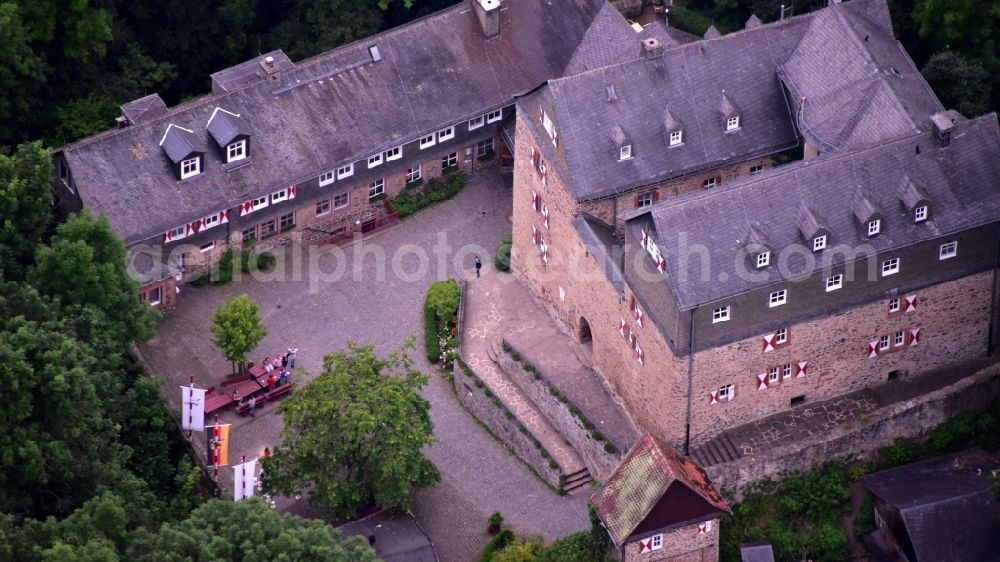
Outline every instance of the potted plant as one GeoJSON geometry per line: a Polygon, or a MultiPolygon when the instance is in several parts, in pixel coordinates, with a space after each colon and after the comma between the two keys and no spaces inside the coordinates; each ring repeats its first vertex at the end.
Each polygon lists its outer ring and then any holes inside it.
{"type": "Polygon", "coordinates": [[[503,519],[502,515],[498,512],[494,512],[489,518],[489,525],[488,530],[491,535],[496,535],[500,532],[503,519]]]}

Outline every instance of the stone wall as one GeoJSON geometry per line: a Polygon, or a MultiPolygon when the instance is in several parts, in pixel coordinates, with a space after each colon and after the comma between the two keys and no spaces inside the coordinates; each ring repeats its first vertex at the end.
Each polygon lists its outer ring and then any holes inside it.
{"type": "MultiPolygon", "coordinates": [[[[623,562],[717,562],[719,558],[719,519],[714,519],[709,521],[685,526],[663,532],[663,544],[662,548],[649,552],[639,553],[640,548],[638,539],[628,543],[624,547],[623,562]],[[705,532],[699,531],[705,524],[705,532]]],[[[650,532],[636,538],[645,539],[658,533],[650,532]]]]}
{"type": "MultiPolygon", "coordinates": [[[[582,413],[575,415],[570,408],[576,406],[563,397],[566,402],[560,401],[552,392],[542,372],[536,380],[534,374],[525,369],[523,364],[512,357],[511,353],[502,348],[498,353],[496,362],[500,369],[512,379],[536,406],[548,421],[552,424],[562,437],[570,442],[573,448],[583,459],[592,477],[597,480],[605,480],[617,467],[621,459],[621,454],[605,452],[606,437],[596,441],[592,436],[593,429],[589,430],[581,422],[582,413]]],[[[593,423],[588,421],[590,427],[594,428],[593,423]]],[[[519,355],[516,349],[510,351],[519,355]]]]}
{"type": "Polygon", "coordinates": [[[520,459],[531,467],[541,479],[558,490],[562,485],[562,472],[559,466],[553,467],[550,461],[554,462],[551,456],[542,456],[543,449],[534,445],[537,441],[528,428],[519,423],[510,411],[506,409],[495,395],[487,396],[488,388],[471,371],[467,372],[461,368],[460,361],[456,361],[453,371],[455,393],[460,403],[477,419],[482,423],[520,459]],[[477,380],[484,386],[476,385],[477,380]]]}
{"type": "Polygon", "coordinates": [[[706,471],[717,487],[726,491],[727,497],[737,501],[742,497],[742,491],[747,485],[766,479],[777,479],[785,472],[802,472],[814,469],[817,463],[836,461],[853,462],[874,459],[879,448],[891,445],[897,440],[917,437],[963,410],[982,411],[1000,394],[1000,365],[992,365],[951,385],[905,402],[891,405],[869,414],[863,421],[845,424],[816,441],[805,444],[791,444],[767,449],[766,458],[751,455],[732,462],[707,467],[706,471]]]}

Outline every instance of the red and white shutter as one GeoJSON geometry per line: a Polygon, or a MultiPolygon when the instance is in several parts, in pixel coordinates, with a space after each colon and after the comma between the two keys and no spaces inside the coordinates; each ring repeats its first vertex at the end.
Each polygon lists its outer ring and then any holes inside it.
{"type": "Polygon", "coordinates": [[[766,373],[762,373],[756,376],[756,387],[758,391],[768,389],[768,376],[766,373]]]}
{"type": "Polygon", "coordinates": [[[635,356],[640,365],[644,365],[644,353],[640,346],[637,343],[635,346],[635,356]]]}
{"type": "Polygon", "coordinates": [[[639,554],[641,554],[652,551],[652,537],[647,539],[639,539],[639,554]]]}
{"type": "Polygon", "coordinates": [[[713,390],[715,391],[710,391],[710,404],[718,404],[718,399],[719,391],[717,390],[713,390]]]}
{"type": "Polygon", "coordinates": [[[543,225],[546,229],[549,229],[549,212],[547,207],[543,207],[542,213],[542,217],[543,225]]]}
{"type": "Polygon", "coordinates": [[[774,344],[776,336],[776,334],[768,334],[763,336],[763,352],[766,353],[774,350],[775,348],[774,344]]]}
{"type": "Polygon", "coordinates": [[[539,233],[537,229],[538,228],[533,225],[532,226],[532,234],[533,244],[538,245],[540,241],[540,238],[539,233]]]}
{"type": "Polygon", "coordinates": [[[294,199],[296,195],[296,187],[293,185],[288,187],[287,194],[287,198],[290,199],[294,199]]]}
{"type": "Polygon", "coordinates": [[[164,232],[163,237],[163,241],[166,242],[170,242],[172,239],[171,231],[167,230],[169,231],[164,232]]]}
{"type": "Polygon", "coordinates": [[[665,262],[663,258],[658,254],[656,257],[656,266],[657,270],[661,273],[665,271],[665,262]]]}
{"type": "Polygon", "coordinates": [[[243,216],[252,212],[253,208],[252,201],[248,201],[241,204],[239,208],[239,216],[243,216]]]}
{"type": "Polygon", "coordinates": [[[645,249],[647,247],[648,237],[645,230],[641,230],[640,241],[641,246],[645,249]]]}
{"type": "Polygon", "coordinates": [[[707,521],[698,525],[698,529],[697,534],[702,535],[700,534],[705,534],[711,530],[711,522],[707,521]]]}
{"type": "Polygon", "coordinates": [[[795,374],[796,378],[805,377],[808,373],[808,361],[799,361],[796,365],[796,369],[795,374]]]}
{"type": "Polygon", "coordinates": [[[221,212],[220,213],[220,221],[224,224],[229,222],[231,214],[231,210],[226,210],[221,212]]]}
{"type": "Polygon", "coordinates": [[[634,316],[637,323],[640,328],[643,324],[643,313],[638,305],[636,305],[634,311],[634,316]]]}
{"type": "Polygon", "coordinates": [[[878,348],[879,342],[876,340],[871,340],[868,345],[868,358],[874,358],[878,356],[878,348]]]}
{"type": "Polygon", "coordinates": [[[909,331],[910,335],[910,339],[909,346],[911,347],[916,346],[919,342],[921,328],[911,328],[909,331]]]}
{"type": "Polygon", "coordinates": [[[915,311],[917,307],[917,294],[910,294],[905,297],[904,313],[907,313],[915,311]]]}
{"type": "Polygon", "coordinates": [[[543,161],[539,166],[541,181],[542,185],[545,186],[547,185],[547,168],[543,161]]]}
{"type": "Polygon", "coordinates": [[[533,189],[531,192],[531,203],[532,209],[537,211],[538,207],[538,197],[537,193],[533,189]]]}
{"type": "Polygon", "coordinates": [[[626,337],[626,329],[627,325],[625,320],[621,319],[620,323],[620,327],[619,329],[620,333],[623,338],[626,337]]]}
{"type": "Polygon", "coordinates": [[[552,140],[554,145],[558,147],[558,141],[559,137],[558,136],[558,132],[554,130],[552,136],[552,140]]]}

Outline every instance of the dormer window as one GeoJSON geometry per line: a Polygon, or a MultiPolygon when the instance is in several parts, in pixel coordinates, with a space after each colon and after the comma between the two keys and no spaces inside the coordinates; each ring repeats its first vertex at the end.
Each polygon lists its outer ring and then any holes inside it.
{"type": "Polygon", "coordinates": [[[770,259],[770,251],[764,251],[756,255],[756,265],[757,269],[763,268],[769,265],[770,259]]]}
{"type": "Polygon", "coordinates": [[[455,130],[453,126],[441,130],[437,133],[438,137],[438,142],[443,142],[455,138],[455,130]]]}
{"type": "Polygon", "coordinates": [[[632,158],[632,146],[629,144],[620,147],[619,156],[619,161],[627,160],[632,158]]]}
{"type": "Polygon", "coordinates": [[[552,141],[554,145],[558,146],[558,134],[555,128],[554,123],[543,109],[541,112],[541,121],[544,129],[549,136],[552,141]]]}
{"type": "Polygon", "coordinates": [[[740,125],[740,120],[739,116],[734,116],[728,118],[726,122],[726,131],[733,131],[739,129],[740,125]]]}
{"type": "Polygon", "coordinates": [[[227,150],[227,163],[229,163],[245,159],[247,155],[246,150],[247,140],[243,139],[228,145],[227,150]]]}
{"type": "Polygon", "coordinates": [[[333,183],[335,180],[335,173],[332,169],[320,175],[319,180],[319,184],[321,187],[333,183]]]}
{"type": "Polygon", "coordinates": [[[200,167],[200,157],[193,157],[182,161],[180,165],[180,178],[183,180],[197,175],[201,172],[200,167]]]}
{"type": "Polygon", "coordinates": [[[485,116],[480,116],[472,118],[468,122],[468,129],[471,131],[479,128],[483,126],[485,121],[485,116]]]}
{"type": "Polygon", "coordinates": [[[876,220],[869,221],[867,225],[867,233],[868,237],[874,237],[880,233],[881,219],[874,219],[876,220]]]}
{"type": "Polygon", "coordinates": [[[928,216],[928,207],[925,205],[915,207],[913,215],[914,221],[916,223],[922,222],[926,220],[928,216]]]}
{"type": "Polygon", "coordinates": [[[721,97],[719,109],[725,128],[725,132],[732,132],[740,129],[740,110],[733,101],[730,95],[723,89],[721,97]]]}
{"type": "Polygon", "coordinates": [[[383,155],[380,153],[367,158],[368,169],[373,168],[378,166],[383,163],[383,155]]]}
{"type": "Polygon", "coordinates": [[[337,179],[341,179],[352,176],[354,172],[354,168],[353,163],[341,167],[337,169],[337,179]]]}
{"type": "Polygon", "coordinates": [[[669,142],[669,146],[677,146],[683,143],[683,130],[677,130],[670,133],[669,142]]]}
{"type": "Polygon", "coordinates": [[[821,235],[813,238],[813,252],[820,251],[827,248],[827,235],[821,235]]]}
{"type": "Polygon", "coordinates": [[[388,150],[384,154],[384,160],[387,162],[397,160],[402,158],[402,146],[398,146],[388,150]]]}
{"type": "Polygon", "coordinates": [[[928,220],[932,201],[928,192],[923,186],[911,180],[905,173],[901,179],[900,192],[900,198],[905,208],[910,215],[914,223],[920,223],[928,220]]]}
{"type": "Polygon", "coordinates": [[[420,149],[425,149],[435,145],[436,144],[435,135],[431,134],[423,137],[419,139],[419,145],[420,149]]]}

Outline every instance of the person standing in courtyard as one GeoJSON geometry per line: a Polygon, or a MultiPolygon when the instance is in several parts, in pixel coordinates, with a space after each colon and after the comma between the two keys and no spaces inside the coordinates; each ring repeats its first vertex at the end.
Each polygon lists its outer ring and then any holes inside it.
{"type": "Polygon", "coordinates": [[[290,347],[287,349],[288,365],[287,365],[290,369],[294,369],[297,356],[298,348],[296,347],[290,347]]]}
{"type": "Polygon", "coordinates": [[[480,271],[482,267],[482,263],[480,257],[476,256],[475,265],[477,279],[478,278],[480,277],[480,271]]]}
{"type": "Polygon", "coordinates": [[[255,417],[256,400],[255,397],[251,396],[249,402],[249,410],[251,417],[255,417]]]}

